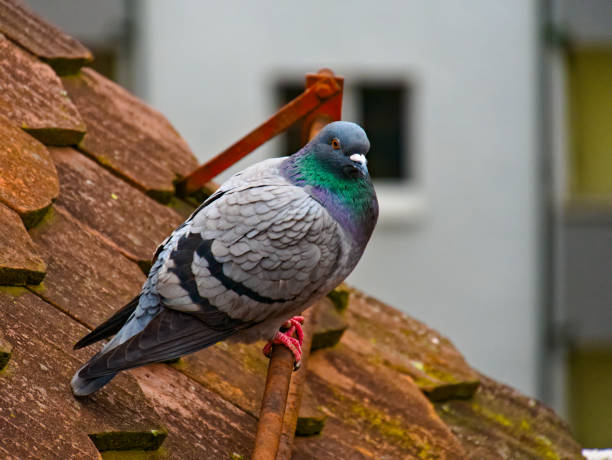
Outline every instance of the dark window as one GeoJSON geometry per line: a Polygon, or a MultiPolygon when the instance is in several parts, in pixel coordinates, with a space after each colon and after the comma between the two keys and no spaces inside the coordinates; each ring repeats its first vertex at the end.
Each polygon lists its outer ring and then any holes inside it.
{"type": "Polygon", "coordinates": [[[408,124],[406,118],[407,89],[404,85],[368,84],[358,85],[359,106],[361,111],[361,124],[366,131],[370,140],[371,148],[368,158],[368,168],[373,178],[388,179],[411,179],[410,157],[405,140],[407,134],[408,124]]]}
{"type": "MultiPolygon", "coordinates": [[[[296,123],[287,130],[281,137],[281,156],[289,155],[297,151],[302,147],[301,132],[301,123],[296,123]]],[[[281,107],[297,97],[304,91],[305,87],[303,83],[301,84],[286,83],[280,85],[278,90],[279,98],[278,106],[281,107]]]]}
{"type": "MultiPolygon", "coordinates": [[[[357,98],[356,104],[357,110],[357,122],[361,124],[368,134],[371,144],[371,149],[368,155],[368,167],[373,178],[380,179],[402,180],[412,178],[410,159],[410,154],[407,141],[409,125],[407,105],[409,101],[409,91],[406,85],[393,83],[368,83],[356,85],[354,94],[357,98]]],[[[297,125],[290,128],[281,138],[281,155],[287,155],[301,149],[301,127],[297,125]]],[[[290,82],[278,85],[278,107],[282,106],[296,97],[303,92],[304,88],[303,84],[290,82]]]]}

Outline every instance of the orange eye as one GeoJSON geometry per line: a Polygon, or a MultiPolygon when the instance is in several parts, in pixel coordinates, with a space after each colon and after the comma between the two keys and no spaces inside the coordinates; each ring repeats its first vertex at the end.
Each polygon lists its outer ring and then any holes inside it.
{"type": "Polygon", "coordinates": [[[338,139],[334,138],[331,142],[331,145],[334,150],[336,150],[340,149],[340,143],[338,139]]]}

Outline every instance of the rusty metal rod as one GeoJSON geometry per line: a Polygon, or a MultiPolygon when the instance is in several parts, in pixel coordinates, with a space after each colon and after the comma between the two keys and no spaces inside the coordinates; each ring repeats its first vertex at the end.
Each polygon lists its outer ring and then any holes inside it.
{"type": "Polygon", "coordinates": [[[294,358],[290,350],[285,347],[275,345],[272,351],[260,413],[252,460],[274,460],[279,446],[288,391],[293,370],[294,358]]]}
{"type": "Polygon", "coordinates": [[[269,365],[267,378],[261,407],[252,460],[270,460],[290,458],[293,440],[306,372],[306,368],[311,346],[314,326],[316,304],[304,312],[304,340],[302,348],[302,364],[298,372],[293,372],[294,355],[285,347],[274,345],[269,365]]]}
{"type": "Polygon", "coordinates": [[[331,71],[325,70],[320,73],[317,82],[309,87],[299,96],[284,106],[274,115],[261,125],[210,160],[196,169],[188,176],[176,185],[177,194],[186,196],[194,192],[217,175],[270,139],[284,131],[292,125],[309,114],[315,111],[343,90],[331,71]]]}
{"type": "Polygon", "coordinates": [[[308,362],[314,331],[316,327],[318,310],[318,303],[307,310],[304,314],[305,319],[304,324],[308,326],[304,331],[302,362],[300,371],[296,372],[291,378],[288,394],[279,446],[276,456],[276,460],[291,460],[292,448],[303,394],[304,386],[306,379],[308,362]]]}

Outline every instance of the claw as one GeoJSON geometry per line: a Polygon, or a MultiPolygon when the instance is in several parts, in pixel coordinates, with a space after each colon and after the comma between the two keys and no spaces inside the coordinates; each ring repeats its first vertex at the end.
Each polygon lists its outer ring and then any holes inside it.
{"type": "Polygon", "coordinates": [[[272,350],[272,346],[275,344],[282,345],[288,348],[294,356],[294,371],[298,370],[301,364],[302,351],[301,347],[303,343],[304,336],[302,326],[304,320],[304,316],[295,316],[283,324],[280,330],[275,335],[273,339],[267,343],[263,349],[264,356],[270,357],[272,350]],[[297,334],[297,338],[293,336],[297,334]]]}
{"type": "Polygon", "coordinates": [[[293,335],[293,332],[295,332],[300,345],[300,347],[303,343],[304,336],[302,326],[304,322],[304,316],[294,316],[283,324],[281,328],[287,329],[286,333],[291,336],[293,335]]]}

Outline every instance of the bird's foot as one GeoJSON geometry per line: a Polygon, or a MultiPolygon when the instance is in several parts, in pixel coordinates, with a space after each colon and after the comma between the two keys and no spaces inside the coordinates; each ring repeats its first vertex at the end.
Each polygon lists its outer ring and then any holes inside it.
{"type": "Polygon", "coordinates": [[[301,348],[304,336],[302,326],[304,320],[304,316],[294,316],[281,326],[281,330],[277,331],[273,339],[267,343],[263,350],[264,355],[270,357],[272,352],[272,348],[274,344],[282,345],[288,348],[294,356],[294,370],[300,369],[302,353],[301,348]]]}

